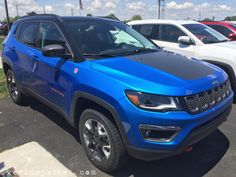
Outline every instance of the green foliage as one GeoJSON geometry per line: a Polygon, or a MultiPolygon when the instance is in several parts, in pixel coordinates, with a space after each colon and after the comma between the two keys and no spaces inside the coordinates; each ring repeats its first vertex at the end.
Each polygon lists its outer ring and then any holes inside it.
{"type": "Polygon", "coordinates": [[[0,69],[0,99],[8,95],[7,86],[6,82],[6,78],[4,74],[3,69],[0,69]]]}
{"type": "Polygon", "coordinates": [[[224,19],[226,21],[236,21],[236,16],[229,16],[224,19]]]}
{"type": "Polygon", "coordinates": [[[213,21],[213,20],[209,18],[205,18],[201,21],[205,21],[208,22],[213,21]]]}
{"type": "Polygon", "coordinates": [[[142,20],[142,19],[141,15],[134,15],[131,19],[123,21],[126,23],[131,22],[129,21],[141,20],[142,20]]]}
{"type": "Polygon", "coordinates": [[[2,43],[4,39],[4,37],[2,36],[0,36],[0,53],[2,49],[2,43]]]}
{"type": "Polygon", "coordinates": [[[134,15],[131,19],[132,21],[137,20],[142,20],[142,17],[139,15],[134,15]]]}
{"type": "Polygon", "coordinates": [[[85,16],[93,16],[93,15],[89,13],[85,16]]]}
{"type": "MultiPolygon", "coordinates": [[[[13,22],[21,18],[20,16],[16,16],[14,17],[10,17],[9,20],[11,22],[13,22]]],[[[3,22],[7,22],[7,21],[6,17],[3,21],[3,22]]]]}

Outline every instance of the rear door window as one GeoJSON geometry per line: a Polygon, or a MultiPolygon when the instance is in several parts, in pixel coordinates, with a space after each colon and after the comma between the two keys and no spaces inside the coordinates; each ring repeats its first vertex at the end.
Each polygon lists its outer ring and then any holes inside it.
{"type": "Polygon", "coordinates": [[[155,39],[158,40],[159,32],[159,25],[149,24],[145,24],[143,25],[137,25],[133,26],[133,28],[147,38],[151,39],[155,39]]]}
{"type": "Polygon", "coordinates": [[[19,41],[23,43],[28,45],[33,46],[35,45],[35,41],[37,33],[38,24],[36,23],[27,22],[27,23],[22,24],[20,32],[19,41]]]}
{"type": "Polygon", "coordinates": [[[169,42],[178,43],[178,38],[181,36],[186,36],[186,34],[181,30],[177,27],[173,25],[161,25],[160,28],[159,36],[159,40],[169,42]]]}

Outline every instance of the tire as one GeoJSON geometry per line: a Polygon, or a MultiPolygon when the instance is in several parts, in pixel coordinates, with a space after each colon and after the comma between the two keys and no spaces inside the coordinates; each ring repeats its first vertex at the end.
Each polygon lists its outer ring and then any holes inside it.
{"type": "Polygon", "coordinates": [[[80,139],[84,148],[88,158],[95,166],[101,170],[109,173],[118,169],[121,165],[125,163],[127,159],[127,157],[123,143],[118,131],[114,124],[104,115],[96,110],[90,109],[86,109],[81,115],[79,123],[79,129],[80,139]],[[89,127],[93,127],[89,131],[89,127]]]}
{"type": "Polygon", "coordinates": [[[10,68],[7,72],[6,76],[7,78],[7,86],[9,94],[14,103],[19,104],[17,105],[22,105],[24,102],[26,97],[24,95],[20,90],[18,83],[17,83],[15,75],[11,69],[10,68]]]}

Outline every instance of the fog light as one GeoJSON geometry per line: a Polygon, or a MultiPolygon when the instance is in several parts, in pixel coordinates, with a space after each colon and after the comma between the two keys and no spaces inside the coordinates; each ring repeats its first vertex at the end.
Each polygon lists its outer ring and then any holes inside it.
{"type": "Polygon", "coordinates": [[[152,141],[161,142],[169,142],[174,139],[180,130],[180,127],[170,126],[163,126],[147,125],[143,125],[143,124],[139,126],[141,132],[144,139],[152,141]]]}

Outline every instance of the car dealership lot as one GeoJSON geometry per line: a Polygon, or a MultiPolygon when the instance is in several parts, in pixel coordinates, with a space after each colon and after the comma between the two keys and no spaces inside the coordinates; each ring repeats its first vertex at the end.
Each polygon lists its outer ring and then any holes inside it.
{"type": "MultiPolygon", "coordinates": [[[[8,98],[0,99],[0,153],[7,150],[33,141],[38,143],[67,168],[79,176],[86,176],[86,170],[90,176],[107,176],[107,175],[95,168],[88,160],[81,145],[79,144],[76,132],[66,123],[62,117],[46,106],[35,100],[31,100],[31,106],[17,106],[8,98]],[[92,171],[94,175],[90,175],[92,171]]],[[[233,104],[233,109],[228,121],[221,126],[220,129],[195,146],[192,152],[187,153],[166,159],[152,162],[145,162],[133,159],[130,159],[126,166],[114,173],[110,176],[179,176],[183,177],[192,176],[224,176],[230,177],[236,176],[236,141],[235,137],[236,131],[236,106],[233,104]]]]}

